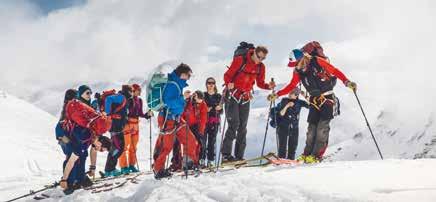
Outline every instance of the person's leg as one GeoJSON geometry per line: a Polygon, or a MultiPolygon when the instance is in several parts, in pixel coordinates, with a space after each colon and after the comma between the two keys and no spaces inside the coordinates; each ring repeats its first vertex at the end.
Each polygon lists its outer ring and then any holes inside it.
{"type": "Polygon", "coordinates": [[[291,129],[290,134],[288,141],[288,153],[287,158],[291,160],[294,160],[295,158],[297,146],[298,146],[299,130],[298,126],[295,126],[291,129]]]}
{"type": "Polygon", "coordinates": [[[181,146],[180,142],[176,139],[178,138],[174,138],[174,142],[172,152],[173,154],[171,160],[171,164],[170,168],[175,171],[181,169],[182,167],[182,165],[181,160],[182,162],[181,146]]]}
{"type": "Polygon", "coordinates": [[[209,162],[214,162],[215,158],[215,153],[216,137],[218,132],[219,126],[218,124],[209,124],[207,128],[207,158],[209,162]]]}
{"type": "Polygon", "coordinates": [[[118,133],[114,132],[116,133],[111,133],[112,144],[111,149],[108,154],[108,157],[105,168],[105,172],[111,172],[116,170],[116,167],[118,159],[121,155],[124,150],[124,134],[119,132],[118,133]]]}
{"type": "Polygon", "coordinates": [[[317,125],[316,123],[309,123],[308,126],[306,137],[306,144],[305,146],[303,155],[307,156],[311,155],[313,150],[315,138],[316,137],[317,125]]]}
{"type": "Polygon", "coordinates": [[[159,135],[159,136],[156,142],[154,153],[154,160],[153,169],[155,173],[157,173],[164,170],[165,166],[166,159],[168,155],[171,151],[173,147],[174,141],[174,135],[172,134],[168,134],[164,135],[159,135]]]}
{"type": "Polygon", "coordinates": [[[236,137],[236,133],[238,129],[240,124],[239,117],[239,104],[233,99],[228,100],[230,101],[226,101],[225,112],[228,125],[223,142],[221,153],[222,153],[224,158],[227,156],[230,156],[232,152],[233,142],[236,137]]]}
{"type": "Polygon", "coordinates": [[[237,131],[236,141],[235,146],[235,157],[238,159],[243,159],[245,151],[246,145],[247,125],[249,116],[250,106],[250,102],[247,103],[239,105],[239,127],[237,131]]]}
{"type": "Polygon", "coordinates": [[[283,125],[278,125],[276,130],[277,130],[279,141],[279,147],[278,156],[281,158],[286,158],[286,152],[288,139],[289,131],[289,126],[283,125]]]}
{"type": "Polygon", "coordinates": [[[124,130],[124,139],[125,143],[124,150],[120,157],[119,158],[119,165],[122,170],[126,169],[128,166],[128,160],[129,150],[131,146],[131,129],[130,124],[127,124],[124,130]]]}
{"type": "Polygon", "coordinates": [[[318,125],[316,133],[317,133],[315,144],[312,154],[313,155],[319,159],[321,159],[323,156],[327,148],[328,144],[329,134],[330,128],[329,123],[330,125],[330,120],[321,120],[318,125]]]}
{"type": "Polygon", "coordinates": [[[137,145],[139,141],[139,135],[136,133],[131,136],[131,142],[129,150],[129,163],[130,167],[136,167],[137,162],[137,158],[136,154],[137,150],[137,145]]]}
{"type": "MultiPolygon", "coordinates": [[[[189,128],[185,123],[182,123],[179,127],[176,134],[178,140],[183,146],[183,158],[187,158],[190,162],[191,160],[194,165],[198,165],[198,148],[199,143],[197,142],[196,138],[192,132],[189,128]]],[[[183,161],[182,164],[184,163],[183,161]]]]}

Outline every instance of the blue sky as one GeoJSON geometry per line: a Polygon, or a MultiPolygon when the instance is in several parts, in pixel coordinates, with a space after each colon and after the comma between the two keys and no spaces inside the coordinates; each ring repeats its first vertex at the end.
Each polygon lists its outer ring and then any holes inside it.
{"type": "Polygon", "coordinates": [[[41,10],[42,11],[47,14],[52,11],[56,10],[70,7],[84,4],[88,0],[27,0],[30,2],[37,5],[41,10]]]}

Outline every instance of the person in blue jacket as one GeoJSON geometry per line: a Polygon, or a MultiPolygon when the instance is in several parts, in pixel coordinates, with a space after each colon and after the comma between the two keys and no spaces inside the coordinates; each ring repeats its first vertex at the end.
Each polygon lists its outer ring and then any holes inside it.
{"type": "Polygon", "coordinates": [[[277,131],[279,139],[279,149],[278,156],[281,158],[285,158],[295,160],[295,153],[298,145],[299,129],[299,124],[300,112],[302,107],[309,108],[309,105],[306,101],[298,99],[298,97],[301,91],[298,87],[289,92],[288,97],[282,99],[278,106],[276,106],[276,115],[277,131]]]}
{"type": "Polygon", "coordinates": [[[191,168],[195,165],[198,165],[198,143],[192,132],[187,125],[185,121],[180,118],[185,108],[185,101],[183,93],[183,89],[188,86],[187,81],[191,78],[192,70],[188,65],[181,63],[174,71],[168,75],[168,81],[163,90],[163,102],[165,106],[160,112],[158,118],[158,123],[160,130],[160,134],[156,141],[154,153],[154,161],[153,168],[155,175],[155,179],[159,179],[171,176],[169,169],[165,169],[165,162],[168,154],[172,151],[175,139],[176,139],[183,145],[185,158],[183,167],[186,169],[191,168]]]}
{"type": "Polygon", "coordinates": [[[123,85],[121,91],[114,95],[109,96],[105,99],[104,108],[105,112],[104,113],[112,118],[112,125],[110,131],[112,143],[112,146],[108,154],[108,155],[105,167],[105,177],[118,176],[122,174],[120,170],[116,169],[116,166],[118,162],[118,158],[120,157],[124,150],[125,145],[124,138],[124,134],[123,130],[128,120],[128,99],[132,98],[133,91],[132,87],[128,85],[123,85]]]}

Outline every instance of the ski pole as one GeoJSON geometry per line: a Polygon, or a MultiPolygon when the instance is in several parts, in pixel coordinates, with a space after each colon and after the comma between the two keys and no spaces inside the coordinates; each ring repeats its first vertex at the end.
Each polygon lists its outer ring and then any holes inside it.
{"type": "Polygon", "coordinates": [[[30,190],[30,193],[14,198],[6,201],[6,202],[10,202],[14,201],[34,195],[41,192],[49,189],[56,188],[59,184],[59,182],[54,182],[54,183],[46,187],[39,190],[33,191],[34,190],[30,190]]]}
{"type": "Polygon", "coordinates": [[[154,170],[152,168],[152,117],[150,117],[149,122],[149,130],[150,134],[149,138],[150,142],[149,149],[149,157],[150,171],[154,170]]]}
{"type": "MultiPolygon", "coordinates": [[[[227,96],[227,87],[226,87],[223,92],[223,94],[220,101],[221,104],[224,104],[224,117],[225,117],[222,129],[221,139],[220,144],[220,148],[218,152],[218,158],[216,160],[216,167],[215,172],[218,172],[220,165],[221,162],[222,164],[222,154],[221,156],[223,145],[224,134],[225,132],[227,119],[227,115],[226,110],[227,104],[225,104],[224,99],[225,96],[227,96]]],[[[228,96],[227,99],[230,99],[228,96]]],[[[218,149],[218,144],[217,147],[218,149]]]]}
{"type": "Polygon", "coordinates": [[[382,160],[384,159],[379,147],[372,130],[368,121],[365,113],[362,106],[360,101],[356,92],[356,90],[353,90],[353,92],[355,96],[362,113],[366,122],[368,128],[375,144],[377,148],[379,154],[382,160]]]}
{"type": "MultiPolygon", "coordinates": [[[[272,108],[273,102],[271,99],[268,112],[268,116],[267,119],[265,132],[263,141],[261,153],[261,157],[263,156],[264,152],[265,145],[266,141],[267,133],[269,125],[270,113],[272,108]]],[[[274,81],[273,77],[272,79],[271,77],[271,81],[274,81]]],[[[259,163],[260,165],[261,163],[261,159],[259,163]]],[[[274,94],[274,89],[272,91],[274,94]]]]}

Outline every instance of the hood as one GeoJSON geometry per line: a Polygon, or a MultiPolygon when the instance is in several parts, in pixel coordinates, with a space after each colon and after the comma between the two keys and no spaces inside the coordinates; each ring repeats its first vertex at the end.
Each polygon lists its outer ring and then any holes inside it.
{"type": "Polygon", "coordinates": [[[179,87],[183,89],[183,88],[188,86],[187,81],[182,79],[178,76],[177,75],[174,70],[172,73],[168,74],[168,80],[176,82],[179,86],[179,87]]]}

